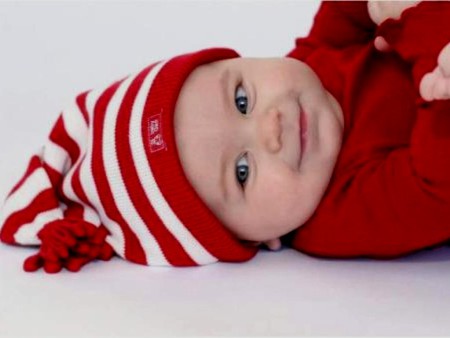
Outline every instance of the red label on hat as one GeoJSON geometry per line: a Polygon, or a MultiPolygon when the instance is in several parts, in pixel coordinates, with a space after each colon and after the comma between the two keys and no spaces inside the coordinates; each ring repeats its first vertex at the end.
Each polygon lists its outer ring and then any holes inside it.
{"type": "Polygon", "coordinates": [[[150,116],[149,121],[149,129],[150,146],[150,150],[152,153],[161,150],[165,149],[165,143],[163,138],[162,129],[162,119],[161,114],[158,114],[150,116]]]}

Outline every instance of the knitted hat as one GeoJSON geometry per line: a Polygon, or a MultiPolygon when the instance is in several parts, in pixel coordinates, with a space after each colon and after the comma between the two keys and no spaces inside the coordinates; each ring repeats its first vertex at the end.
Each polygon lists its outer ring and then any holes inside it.
{"type": "Polygon", "coordinates": [[[203,50],[156,63],[105,88],[89,91],[78,95],[72,105],[61,114],[51,132],[47,142],[40,152],[32,157],[26,172],[7,197],[0,218],[0,239],[6,243],[20,245],[40,245],[39,252],[26,260],[23,267],[29,272],[43,267],[48,272],[58,272],[63,267],[76,272],[86,263],[95,259],[108,260],[115,253],[132,262],[148,265],[171,266],[194,266],[220,261],[235,262],[248,260],[254,256],[257,249],[243,244],[222,225],[201,200],[189,183],[183,171],[177,152],[174,131],[174,108],[183,83],[193,69],[200,65],[218,60],[239,57],[234,50],[217,48],[203,50]]]}

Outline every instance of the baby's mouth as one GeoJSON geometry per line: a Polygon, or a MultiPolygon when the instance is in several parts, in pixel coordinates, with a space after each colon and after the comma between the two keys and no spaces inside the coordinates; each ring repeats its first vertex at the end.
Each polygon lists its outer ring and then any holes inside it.
{"type": "Polygon", "coordinates": [[[299,117],[298,121],[299,127],[299,133],[298,137],[299,141],[299,151],[298,168],[300,168],[304,154],[306,149],[307,141],[307,122],[306,115],[304,111],[300,105],[299,110],[299,117]]]}
{"type": "Polygon", "coordinates": [[[301,152],[303,157],[303,154],[306,149],[307,143],[307,127],[308,127],[307,123],[307,119],[306,114],[304,110],[301,110],[300,113],[300,128],[301,148],[301,152]]]}

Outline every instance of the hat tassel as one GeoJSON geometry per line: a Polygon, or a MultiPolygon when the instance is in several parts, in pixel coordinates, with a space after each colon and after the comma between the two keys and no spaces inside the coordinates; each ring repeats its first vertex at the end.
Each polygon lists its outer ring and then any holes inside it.
{"type": "Polygon", "coordinates": [[[98,259],[106,261],[111,259],[114,254],[112,247],[105,241],[108,231],[103,225],[97,227],[93,224],[80,219],[76,219],[64,218],[47,223],[39,232],[37,236],[41,241],[41,246],[38,253],[27,258],[24,262],[23,267],[26,272],[34,272],[41,268],[48,273],[55,273],[59,272],[64,268],[70,271],[75,272],[79,271],[84,265],[94,260],[98,259]]]}

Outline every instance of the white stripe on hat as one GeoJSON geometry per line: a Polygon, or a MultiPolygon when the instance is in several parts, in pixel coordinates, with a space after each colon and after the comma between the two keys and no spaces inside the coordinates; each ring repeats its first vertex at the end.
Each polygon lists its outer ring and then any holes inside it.
{"type": "Polygon", "coordinates": [[[38,195],[51,186],[51,184],[46,173],[42,168],[37,168],[32,174],[28,176],[18,189],[7,199],[0,214],[0,224],[4,224],[7,218],[13,213],[17,211],[21,210],[25,208],[32,203],[32,202],[38,195]]]}
{"type": "MultiPolygon", "coordinates": [[[[134,102],[129,129],[129,137],[133,159],[133,161],[136,167],[140,181],[148,199],[151,203],[157,214],[166,227],[178,241],[191,258],[194,261],[199,265],[208,264],[219,260],[210,254],[182,223],[166,201],[156,182],[147,160],[142,160],[147,158],[144,146],[143,136],[141,130],[144,108],[149,91],[156,74],[152,70],[143,83],[134,102]]],[[[165,64],[165,63],[155,68],[155,72],[160,70],[165,64]]]]}
{"type": "MultiPolygon", "coordinates": [[[[153,262],[157,265],[170,265],[163,253],[157,241],[144,222],[135,208],[128,194],[123,180],[126,179],[121,176],[115,145],[116,141],[116,130],[117,116],[124,97],[130,85],[137,75],[132,75],[122,82],[108,104],[104,121],[102,141],[103,143],[103,149],[102,157],[104,164],[109,187],[111,188],[117,208],[120,213],[129,226],[136,235],[145,253],[147,262],[153,262]]],[[[154,77],[159,69],[158,64],[150,71],[146,80],[149,79],[149,87],[141,86],[141,90],[145,90],[147,94],[154,77]]],[[[142,157],[139,161],[145,161],[146,157],[142,157]]],[[[142,181],[144,185],[147,183],[142,181]]],[[[139,125],[138,130],[141,130],[139,125]]]]}
{"type": "Polygon", "coordinates": [[[64,148],[57,144],[52,141],[53,140],[48,139],[44,146],[43,153],[42,157],[46,164],[56,171],[62,174],[69,168],[71,164],[71,160],[69,154],[64,148]]]}
{"type": "Polygon", "coordinates": [[[77,144],[80,151],[80,156],[82,155],[85,149],[88,136],[88,128],[85,120],[75,100],[72,105],[63,111],[62,118],[67,135],[77,144]]]}
{"type": "Polygon", "coordinates": [[[71,168],[64,178],[63,180],[62,187],[62,191],[65,197],[70,200],[78,203],[84,207],[85,205],[81,200],[76,194],[73,188],[72,183],[72,178],[75,171],[78,166],[78,164],[82,158],[82,156],[80,156],[77,161],[75,165],[71,167],[71,168]]]}
{"type": "Polygon", "coordinates": [[[87,205],[85,205],[83,204],[84,209],[83,210],[83,219],[97,226],[99,226],[101,223],[98,213],[87,205]]]}
{"type": "Polygon", "coordinates": [[[61,208],[57,208],[46,211],[38,213],[34,220],[29,223],[21,225],[18,231],[14,234],[14,238],[15,242],[19,244],[30,245],[39,245],[41,242],[39,238],[37,237],[37,233],[48,223],[55,220],[63,218],[63,214],[61,208]]]}
{"type": "MultiPolygon", "coordinates": [[[[71,136],[69,131],[66,125],[70,123],[64,121],[64,125],[68,135],[73,141],[77,143],[80,153],[75,163],[71,166],[69,170],[65,175],[62,184],[62,192],[66,198],[79,203],[83,208],[83,215],[84,213],[84,208],[85,204],[84,203],[75,192],[72,185],[72,178],[81,161],[83,160],[83,156],[86,150],[85,145],[81,144],[84,148],[80,148],[80,144],[71,136]]],[[[87,139],[87,135],[85,135],[84,138],[87,139]]],[[[74,132],[72,129],[72,135],[74,132]]],[[[82,142],[86,144],[86,141],[82,142]]],[[[75,121],[72,122],[75,123],[75,121]]],[[[76,112],[71,112],[74,113],[76,112]]]]}
{"type": "MultiPolygon", "coordinates": [[[[93,127],[94,120],[93,118],[95,105],[103,92],[103,90],[97,89],[89,92],[86,98],[86,109],[89,115],[90,129],[89,141],[87,145],[86,156],[80,168],[80,183],[88,198],[93,207],[95,208],[101,220],[102,224],[106,226],[110,233],[107,237],[107,241],[113,248],[116,253],[121,257],[125,257],[125,242],[123,233],[121,227],[107,216],[100,200],[93,176],[92,170],[93,140],[94,139],[93,132],[94,128],[93,127]]],[[[92,213],[90,208],[86,206],[85,210],[84,217],[88,217],[92,213]]]]}
{"type": "Polygon", "coordinates": [[[65,197],[79,203],[83,208],[83,216],[86,206],[80,198],[75,192],[72,185],[72,179],[74,174],[83,158],[86,151],[86,145],[88,138],[89,130],[82,113],[78,106],[78,105],[75,99],[70,107],[64,110],[62,114],[62,118],[64,127],[64,131],[71,140],[77,144],[79,151],[78,157],[65,176],[63,181],[62,190],[65,197]]]}
{"type": "Polygon", "coordinates": [[[86,151],[86,145],[88,138],[88,133],[89,131],[83,116],[75,101],[74,102],[71,107],[63,111],[62,118],[64,126],[64,130],[66,134],[71,140],[77,144],[79,151],[78,157],[64,177],[62,187],[62,191],[65,197],[78,203],[83,208],[83,219],[87,205],[77,195],[72,185],[72,179],[74,174],[81,162],[86,151]]]}

